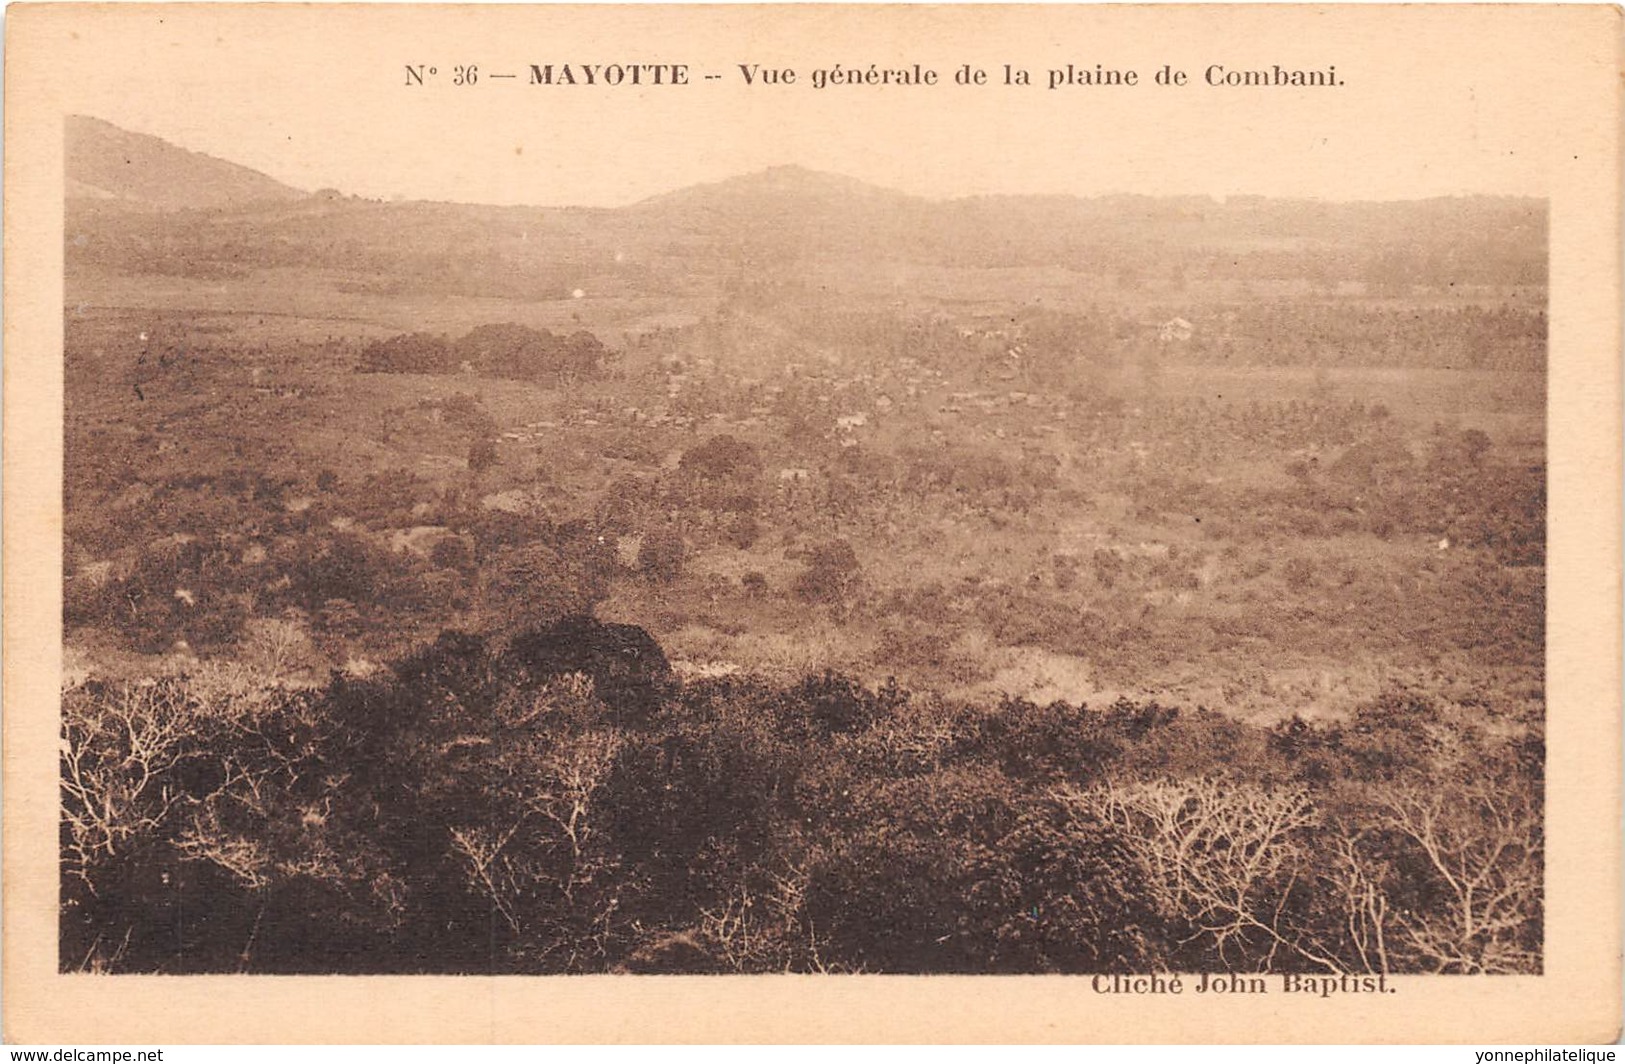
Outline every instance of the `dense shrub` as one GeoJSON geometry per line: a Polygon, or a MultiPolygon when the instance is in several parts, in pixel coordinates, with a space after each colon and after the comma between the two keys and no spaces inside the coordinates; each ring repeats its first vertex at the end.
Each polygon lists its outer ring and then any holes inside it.
{"type": "Polygon", "coordinates": [[[86,683],[67,688],[63,700],[61,965],[68,970],[196,972],[1135,972],[1161,968],[1338,972],[1535,972],[1541,968],[1542,748],[1538,730],[1483,728],[1483,706],[1447,706],[1396,690],[1339,724],[1256,728],[1225,717],[1123,699],[1107,707],[955,704],[825,673],[786,687],[742,675],[677,684],[658,645],[641,629],[574,616],[500,644],[451,631],[364,681],[336,674],[324,687],[294,692],[277,681],[293,659],[259,657],[261,674],[212,666],[145,685],[86,683]]]}
{"type": "Polygon", "coordinates": [[[672,529],[657,529],[645,535],[639,547],[636,559],[637,569],[648,578],[660,582],[670,582],[676,580],[682,573],[687,551],[681,535],[672,529]]]}
{"type": "Polygon", "coordinates": [[[420,333],[403,334],[370,343],[362,351],[359,368],[362,372],[448,374],[468,369],[486,376],[553,382],[600,375],[610,352],[590,333],[583,331],[564,336],[509,323],[479,326],[453,343],[443,336],[420,333]]]}
{"type": "Polygon", "coordinates": [[[419,332],[403,334],[370,343],[363,349],[359,367],[362,372],[387,373],[415,373],[430,374],[452,372],[456,367],[451,346],[444,336],[419,332]]]}
{"type": "Polygon", "coordinates": [[[499,461],[499,452],[494,439],[483,437],[474,441],[470,446],[467,459],[467,466],[470,472],[477,475],[485,472],[496,466],[499,461]]]}
{"type": "Polygon", "coordinates": [[[754,446],[729,434],[720,434],[685,452],[680,459],[680,469],[697,477],[720,480],[750,479],[760,474],[762,467],[760,455],[754,446]]]}
{"type": "Polygon", "coordinates": [[[861,566],[849,541],[839,539],[815,546],[807,557],[804,569],[795,582],[795,593],[805,601],[833,605],[844,605],[855,590],[861,577],[861,566]]]}
{"type": "Polygon", "coordinates": [[[608,356],[606,349],[592,334],[582,331],[565,336],[512,323],[478,326],[451,346],[450,355],[459,364],[466,363],[483,375],[537,381],[584,378],[599,375],[608,356]]]}

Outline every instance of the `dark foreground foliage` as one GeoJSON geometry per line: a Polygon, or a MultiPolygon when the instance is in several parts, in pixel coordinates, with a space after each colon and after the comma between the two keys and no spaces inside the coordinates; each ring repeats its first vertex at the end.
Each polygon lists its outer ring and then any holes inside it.
{"type": "Polygon", "coordinates": [[[1197,970],[1355,972],[1531,972],[1540,971],[1543,745],[1536,725],[1501,719],[1489,708],[1439,705],[1398,691],[1337,725],[1251,727],[1217,714],[1122,701],[1103,709],[1057,704],[958,705],[823,674],[787,688],[739,677],[679,684],[642,630],[575,619],[501,648],[452,632],[378,677],[295,691],[212,670],[138,685],[81,682],[64,693],[61,968],[110,972],[471,973],[864,971],[1032,973],[1197,970]]]}

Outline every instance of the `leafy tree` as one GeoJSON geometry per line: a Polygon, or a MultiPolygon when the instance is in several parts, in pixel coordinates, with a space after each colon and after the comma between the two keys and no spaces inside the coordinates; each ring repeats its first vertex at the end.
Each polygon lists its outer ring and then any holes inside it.
{"type": "Polygon", "coordinates": [[[754,445],[728,434],[720,434],[685,452],[679,461],[679,468],[692,475],[709,480],[750,481],[761,474],[762,460],[754,445]]]}
{"type": "Polygon", "coordinates": [[[456,366],[451,347],[444,336],[420,332],[403,334],[370,343],[361,353],[360,372],[387,373],[418,373],[429,374],[451,372],[456,366]]]}
{"type": "Polygon", "coordinates": [[[639,547],[636,562],[638,570],[650,579],[665,583],[673,582],[681,576],[687,554],[684,542],[680,534],[673,529],[661,528],[652,531],[645,535],[639,547]]]}
{"type": "Polygon", "coordinates": [[[591,332],[579,331],[566,337],[512,323],[480,325],[457,341],[451,350],[457,362],[467,362],[486,375],[538,381],[591,377],[599,374],[609,353],[591,332]]]}
{"type": "Polygon", "coordinates": [[[480,610],[484,630],[498,634],[514,635],[546,627],[567,616],[589,613],[593,605],[607,592],[607,583],[595,567],[573,558],[559,548],[543,543],[535,543],[502,549],[489,564],[481,567],[480,610]]]}
{"type": "Polygon", "coordinates": [[[838,606],[845,605],[856,589],[861,578],[861,566],[849,541],[837,539],[813,548],[795,585],[796,595],[806,601],[838,606]]]}

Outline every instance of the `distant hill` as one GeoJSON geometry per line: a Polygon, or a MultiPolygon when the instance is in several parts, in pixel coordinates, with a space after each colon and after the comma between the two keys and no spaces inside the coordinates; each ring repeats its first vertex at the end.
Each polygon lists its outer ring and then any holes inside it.
{"type": "Polygon", "coordinates": [[[302,198],[305,194],[252,169],[178,147],[156,137],[130,132],[104,121],[86,116],[70,116],[66,121],[65,158],[69,197],[119,201],[156,209],[204,208],[211,209],[240,207],[253,204],[302,198]]]}
{"type": "Polygon", "coordinates": [[[941,203],[873,185],[845,176],[786,164],[712,183],[679,189],[615,211],[615,223],[646,233],[668,233],[675,239],[701,239],[736,265],[748,264],[755,269],[819,260],[838,262],[877,255],[896,260],[938,259],[944,225],[948,223],[941,203]]]}
{"type": "Polygon", "coordinates": [[[605,213],[599,224],[702,240],[721,256],[746,257],[754,266],[858,257],[975,268],[1069,266],[1123,273],[1150,271],[1177,261],[1196,271],[1228,263],[1262,277],[1302,277],[1309,266],[1350,279],[1531,283],[1544,281],[1546,205],[1534,199],[1474,196],[1382,203],[1292,200],[1240,195],[1222,201],[1200,196],[985,195],[943,200],[923,198],[792,164],[674,191],[605,213]]]}
{"type": "Polygon", "coordinates": [[[578,287],[595,295],[715,297],[751,293],[764,300],[860,296],[884,288],[890,300],[919,294],[921,279],[954,271],[953,298],[992,299],[977,271],[1061,270],[1075,282],[1087,276],[1106,296],[1165,289],[1183,306],[1186,283],[1209,294],[1256,282],[1313,283],[1323,293],[1351,281],[1385,293],[1413,285],[1542,285],[1546,276],[1547,205],[1536,199],[1465,197],[1382,203],[1347,203],[1258,197],[1040,196],[995,195],[933,200],[790,164],[678,190],[620,208],[520,207],[434,202],[386,203],[328,192],[306,195],[255,171],[88,118],[67,123],[68,232],[97,239],[69,240],[67,266],[130,274],[231,278],[269,267],[341,272],[350,291],[541,300],[565,299],[578,287]],[[209,226],[169,226],[169,209],[214,208],[209,226]]]}
{"type": "Polygon", "coordinates": [[[782,165],[716,182],[692,186],[657,195],[641,201],[634,209],[707,210],[750,202],[765,207],[795,204],[822,203],[849,206],[855,202],[866,202],[873,205],[893,205],[916,199],[903,193],[878,187],[847,176],[817,171],[796,165],[782,165]]]}
{"type": "Polygon", "coordinates": [[[849,225],[859,222],[872,223],[888,217],[912,213],[928,202],[899,192],[870,185],[853,178],[787,164],[713,183],[688,187],[653,197],[625,209],[625,213],[638,219],[681,228],[753,230],[762,225],[778,227],[820,223],[824,225],[849,225]]]}

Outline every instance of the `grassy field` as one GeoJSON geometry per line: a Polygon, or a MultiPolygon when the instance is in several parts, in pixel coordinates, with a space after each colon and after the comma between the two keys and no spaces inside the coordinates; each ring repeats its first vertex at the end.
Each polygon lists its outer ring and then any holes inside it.
{"type": "Polygon", "coordinates": [[[184,277],[131,276],[87,268],[70,279],[69,315],[116,309],[135,315],[180,312],[229,323],[232,334],[247,343],[325,340],[329,335],[373,339],[403,331],[464,332],[477,325],[508,321],[558,331],[585,327],[609,336],[691,324],[715,306],[715,299],[643,296],[586,291],[580,299],[540,292],[535,300],[450,295],[431,298],[373,290],[364,276],[353,273],[286,268],[258,270],[240,277],[205,281],[184,277]]]}
{"type": "MultiPolygon", "coordinates": [[[[649,354],[628,353],[605,378],[562,386],[486,377],[353,372],[361,346],[403,323],[449,331],[492,317],[558,327],[632,320],[639,307],[443,300],[430,311],[291,282],[258,290],[266,310],[241,308],[235,290],[218,293],[146,279],[75,286],[69,359],[95,359],[104,372],[78,380],[69,404],[70,456],[105,461],[104,447],[138,445],[101,489],[104,499],[178,475],[245,465],[287,479],[289,498],[316,497],[315,473],[330,470],[344,486],[328,517],[346,524],[345,494],[385,475],[402,476],[399,516],[362,522],[379,543],[406,527],[440,525],[449,506],[513,505],[543,521],[593,520],[610,483],[633,477],[647,494],[630,535],[673,526],[689,541],[682,577],[655,584],[625,566],[607,587],[600,615],[648,627],[677,660],[702,671],[753,671],[788,677],[823,666],[971,698],[1000,694],[1097,703],[1130,693],[1220,709],[1246,719],[1336,715],[1396,684],[1448,690],[1481,681],[1525,703],[1540,698],[1541,569],[1500,565],[1492,543],[1439,544],[1453,533],[1430,452],[1471,429],[1487,435],[1491,476],[1543,463],[1543,375],[1498,371],[1226,366],[1165,361],[1152,381],[1132,365],[1088,378],[1116,407],[1100,408],[1054,395],[1009,395],[952,370],[905,388],[899,378],[825,365],[812,379],[771,369],[745,399],[727,370],[671,372],[649,354]],[[747,441],[761,456],[762,472],[748,485],[760,530],[749,544],[728,543],[673,472],[685,452],[722,433],[747,441]],[[833,612],[788,598],[810,543],[850,539],[862,569],[862,595],[833,612]],[[1371,439],[1389,440],[1410,465],[1379,488],[1328,472],[1344,451],[1371,439]],[[864,409],[865,423],[849,431],[820,422],[790,438],[779,387],[799,387],[814,410],[864,409]],[[493,469],[469,470],[473,433],[443,412],[455,400],[471,401],[496,447],[493,469]],[[1406,504],[1400,528],[1372,532],[1365,490],[1406,504]],[[1362,410],[1339,444],[1316,442],[1318,410],[1362,410]],[[940,459],[945,486],[907,487],[911,468],[940,459]],[[953,468],[983,462],[985,483],[957,481],[953,468]],[[1246,435],[1261,412],[1285,419],[1264,435],[1246,435]],[[706,408],[688,411],[675,388],[712,397],[706,408]],[[1485,615],[1499,618],[1500,635],[1486,640],[1474,628],[1485,615]],[[775,480],[779,469],[804,470],[808,483],[775,480]],[[747,590],[746,574],[759,574],[770,594],[747,590]],[[155,367],[155,343],[179,353],[155,367]]],[[[146,544],[76,541],[78,564],[133,563],[146,544]]],[[[423,623],[471,623],[474,614],[453,610],[423,623]]]]}

